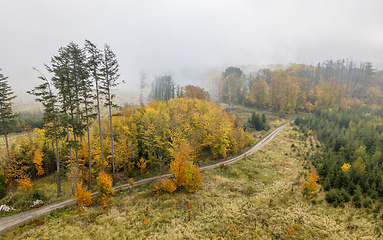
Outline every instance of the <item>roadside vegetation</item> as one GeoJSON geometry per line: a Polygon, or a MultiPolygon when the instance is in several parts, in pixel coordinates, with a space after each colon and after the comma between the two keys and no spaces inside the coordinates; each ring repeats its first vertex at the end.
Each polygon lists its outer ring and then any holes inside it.
{"type": "Polygon", "coordinates": [[[29,238],[49,239],[53,236],[57,238],[79,238],[83,239],[104,237],[126,239],[205,239],[214,238],[237,239],[261,238],[268,239],[356,239],[361,237],[375,239],[381,236],[382,222],[379,217],[365,209],[357,209],[349,206],[334,208],[324,200],[326,195],[319,189],[309,197],[302,194],[302,185],[315,170],[303,153],[318,150],[311,150],[310,139],[316,144],[315,138],[301,139],[302,134],[290,127],[286,128],[267,145],[252,155],[234,164],[203,172],[204,184],[199,191],[189,194],[185,190],[174,193],[157,193],[153,191],[154,185],[143,185],[116,193],[111,199],[110,208],[103,209],[96,206],[80,212],[72,208],[62,209],[6,233],[1,237],[14,239],[29,238]]]}

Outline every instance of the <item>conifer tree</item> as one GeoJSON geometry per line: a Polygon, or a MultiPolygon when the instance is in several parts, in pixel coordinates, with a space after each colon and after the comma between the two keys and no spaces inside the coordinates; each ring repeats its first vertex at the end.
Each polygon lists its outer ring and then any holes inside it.
{"type": "Polygon", "coordinates": [[[40,72],[34,68],[34,69],[40,73],[39,79],[40,79],[44,82],[27,93],[36,96],[36,101],[41,102],[44,107],[44,114],[43,118],[45,123],[53,122],[53,128],[55,141],[56,155],[57,179],[57,197],[59,197],[61,192],[60,173],[59,175],[60,165],[57,129],[57,123],[59,115],[59,111],[57,107],[57,96],[53,92],[51,88],[51,84],[47,78],[40,72]]]}
{"type": "Polygon", "coordinates": [[[90,77],[92,78],[95,84],[95,88],[97,104],[97,108],[98,122],[100,141],[100,145],[102,164],[102,171],[105,171],[104,160],[103,148],[102,135],[101,126],[100,105],[100,89],[101,73],[100,71],[102,58],[102,54],[98,48],[92,43],[88,40],[87,39],[85,43],[87,54],[88,52],[88,65],[90,77]]]}
{"type": "Polygon", "coordinates": [[[13,112],[12,107],[13,103],[12,100],[16,97],[13,93],[10,86],[9,86],[7,81],[8,77],[4,76],[0,71],[0,128],[3,130],[5,138],[8,158],[9,156],[9,152],[8,137],[7,137],[9,129],[12,125],[14,122],[15,115],[13,112]]]}
{"type": "Polygon", "coordinates": [[[112,119],[112,115],[111,111],[112,107],[119,107],[111,101],[114,97],[114,93],[113,95],[110,90],[120,84],[118,81],[119,77],[120,76],[118,72],[119,70],[119,66],[117,61],[116,56],[112,50],[111,50],[109,45],[105,44],[103,57],[101,63],[102,67],[101,68],[101,78],[100,93],[104,96],[106,101],[104,106],[107,106],[109,110],[110,127],[111,137],[112,158],[113,184],[114,186],[115,182],[115,169],[114,152],[113,129],[112,119]]]}
{"type": "Polygon", "coordinates": [[[143,90],[147,85],[146,81],[145,80],[147,79],[147,75],[145,71],[140,71],[140,104],[142,108],[144,106],[143,99],[143,90]]]}
{"type": "Polygon", "coordinates": [[[70,162],[71,168],[73,163],[72,156],[72,151],[70,133],[70,125],[69,121],[68,110],[71,106],[70,100],[72,96],[70,96],[71,91],[69,91],[71,87],[68,82],[69,76],[69,62],[67,54],[68,54],[66,50],[62,47],[60,47],[58,55],[51,58],[51,66],[46,65],[47,70],[51,73],[53,73],[52,80],[52,84],[58,90],[57,96],[57,100],[60,106],[60,116],[61,120],[60,123],[63,124],[63,128],[67,131],[59,134],[66,137],[68,142],[68,146],[70,162]]]}

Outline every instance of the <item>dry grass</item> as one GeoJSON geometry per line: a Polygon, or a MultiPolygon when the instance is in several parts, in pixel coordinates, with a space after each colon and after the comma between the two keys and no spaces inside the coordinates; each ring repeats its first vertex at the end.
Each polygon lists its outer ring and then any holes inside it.
{"type": "Polygon", "coordinates": [[[9,231],[0,237],[11,239],[176,239],[358,239],[380,239],[383,222],[362,209],[355,209],[348,206],[344,208],[332,208],[323,201],[323,193],[315,200],[319,203],[315,204],[301,196],[299,183],[303,180],[304,160],[291,150],[291,144],[299,145],[297,140],[286,137],[293,127],[288,127],[273,140],[258,152],[230,166],[204,172],[203,188],[192,194],[179,192],[157,196],[152,190],[152,185],[139,186],[116,194],[111,200],[111,207],[103,210],[97,206],[81,212],[69,208],[57,211],[33,222],[9,231]]]}

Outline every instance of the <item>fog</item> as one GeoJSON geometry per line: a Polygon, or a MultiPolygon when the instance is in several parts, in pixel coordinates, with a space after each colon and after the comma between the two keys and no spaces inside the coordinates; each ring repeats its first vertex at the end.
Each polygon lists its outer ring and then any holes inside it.
{"type": "Polygon", "coordinates": [[[314,64],[329,59],[352,59],[357,62],[369,61],[379,68],[383,68],[383,17],[381,13],[383,2],[375,0],[367,1],[281,1],[212,0],[208,1],[196,0],[191,1],[181,0],[102,1],[98,0],[0,0],[0,66],[3,74],[9,77],[9,82],[17,95],[23,98],[28,95],[24,93],[38,84],[37,74],[31,67],[35,67],[44,72],[44,63],[49,64],[50,58],[58,52],[59,47],[66,45],[72,41],[82,46],[85,39],[89,39],[101,48],[105,42],[109,44],[117,56],[120,66],[121,79],[126,81],[126,85],[118,87],[127,94],[138,95],[139,70],[148,72],[148,82],[152,82],[156,75],[172,74],[175,83],[206,86],[207,74],[212,71],[221,71],[230,66],[239,66],[298,63],[314,64]]]}

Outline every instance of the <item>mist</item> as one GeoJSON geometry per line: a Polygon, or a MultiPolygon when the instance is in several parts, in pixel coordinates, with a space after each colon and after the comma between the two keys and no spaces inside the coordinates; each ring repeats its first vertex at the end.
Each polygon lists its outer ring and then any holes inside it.
{"type": "Polygon", "coordinates": [[[121,80],[125,80],[126,84],[119,86],[119,91],[128,96],[133,95],[138,96],[139,70],[147,71],[149,84],[157,75],[171,74],[176,84],[193,84],[205,87],[209,73],[222,71],[229,66],[245,66],[298,63],[313,64],[329,59],[351,59],[357,62],[370,60],[376,68],[383,68],[383,16],[381,12],[383,1],[245,1],[208,1],[144,0],[140,1],[60,0],[1,0],[0,5],[0,67],[19,99],[15,99],[15,104],[29,104],[34,101],[26,92],[38,84],[37,73],[31,67],[35,67],[46,73],[44,64],[49,64],[52,56],[57,54],[60,47],[65,46],[72,41],[82,46],[86,38],[102,48],[104,43],[108,44],[116,54],[120,65],[121,80]]]}

